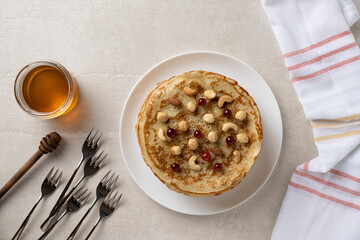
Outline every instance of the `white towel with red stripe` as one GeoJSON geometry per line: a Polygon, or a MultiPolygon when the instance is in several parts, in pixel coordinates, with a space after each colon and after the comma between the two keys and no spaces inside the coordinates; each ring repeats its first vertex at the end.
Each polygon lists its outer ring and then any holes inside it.
{"type": "Polygon", "coordinates": [[[360,240],[360,84],[360,52],[350,28],[359,18],[359,13],[351,0],[263,0],[264,7],[282,52],[294,86],[307,118],[311,121],[314,135],[314,140],[318,150],[318,157],[297,167],[291,178],[279,215],[272,234],[272,239],[276,240],[313,239],[360,240]]]}

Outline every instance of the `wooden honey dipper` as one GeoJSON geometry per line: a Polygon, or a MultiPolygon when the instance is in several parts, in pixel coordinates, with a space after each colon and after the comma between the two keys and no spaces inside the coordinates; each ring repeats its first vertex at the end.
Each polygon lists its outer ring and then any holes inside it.
{"type": "Polygon", "coordinates": [[[8,182],[4,185],[0,191],[0,199],[9,191],[26,172],[42,157],[42,155],[55,151],[61,140],[61,136],[56,132],[53,132],[43,137],[41,141],[37,152],[18,170],[8,182]]]}

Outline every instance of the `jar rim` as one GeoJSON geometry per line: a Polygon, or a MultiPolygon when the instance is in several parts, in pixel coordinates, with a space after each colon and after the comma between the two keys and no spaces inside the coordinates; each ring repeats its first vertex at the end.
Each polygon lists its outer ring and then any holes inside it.
{"type": "Polygon", "coordinates": [[[63,113],[70,107],[76,92],[77,86],[75,82],[68,71],[64,66],[57,62],[52,60],[38,60],[28,64],[21,69],[17,75],[15,79],[14,86],[14,92],[16,100],[20,107],[28,114],[34,117],[41,118],[50,119],[59,116],[63,113]],[[48,66],[53,67],[61,72],[65,79],[67,83],[68,87],[68,91],[67,96],[63,103],[56,110],[49,112],[40,112],[35,110],[30,107],[24,98],[22,92],[23,83],[25,78],[29,72],[36,68],[42,66],[48,66]]]}

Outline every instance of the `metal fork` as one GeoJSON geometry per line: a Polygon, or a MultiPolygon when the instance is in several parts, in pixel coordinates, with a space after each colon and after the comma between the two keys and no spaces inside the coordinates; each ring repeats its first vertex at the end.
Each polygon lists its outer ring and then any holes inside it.
{"type": "Polygon", "coordinates": [[[84,166],[83,175],[69,192],[63,199],[63,200],[59,205],[59,211],[63,205],[64,205],[66,201],[85,178],[97,173],[103,164],[104,161],[107,157],[107,153],[106,155],[102,157],[103,152],[102,152],[97,156],[93,156],[92,158],[88,158],[84,166]]]}
{"type": "Polygon", "coordinates": [[[111,192],[103,201],[100,207],[99,213],[100,211],[100,216],[88,235],[85,239],[86,240],[88,240],[98,225],[101,220],[106,217],[113,213],[117,207],[120,200],[122,196],[122,192],[118,198],[116,198],[118,193],[118,191],[112,198],[112,193],[114,192],[111,192]]]}
{"type": "Polygon", "coordinates": [[[112,174],[110,178],[108,178],[109,175],[111,171],[111,169],[103,178],[98,185],[96,191],[96,198],[93,202],[92,204],[82,218],[77,225],[73,230],[67,240],[72,240],[75,236],[78,230],[85,219],[92,209],[96,203],[98,201],[102,198],[106,197],[113,188],[115,185],[118,179],[119,175],[117,175],[113,180],[114,174],[115,173],[112,174]]]}
{"type": "Polygon", "coordinates": [[[94,156],[99,147],[99,143],[102,135],[102,133],[97,137],[98,133],[98,129],[93,135],[94,128],[93,128],[88,135],[82,147],[82,158],[75,169],[72,175],[68,181],[66,185],[50,213],[48,217],[42,224],[40,227],[44,232],[46,230],[57,213],[66,200],[64,197],[74,178],[79,168],[84,161],[84,160],[94,156]]]}
{"type": "Polygon", "coordinates": [[[54,169],[54,167],[53,167],[48,174],[44,180],[41,186],[41,195],[38,199],[21,225],[17,231],[12,239],[12,240],[16,240],[19,239],[32,214],[39,203],[44,197],[52,193],[57,187],[61,179],[62,173],[58,174],[58,169],[56,170],[54,174],[52,174],[54,169]]]}
{"type": "Polygon", "coordinates": [[[83,175],[74,186],[70,191],[64,198],[65,202],[73,192],[85,178],[97,173],[103,164],[104,160],[106,159],[108,154],[102,157],[103,151],[97,156],[93,156],[92,158],[88,158],[84,166],[83,175]]]}
{"type": "Polygon", "coordinates": [[[53,229],[60,220],[68,213],[76,211],[81,208],[88,198],[90,196],[91,192],[86,195],[85,195],[88,189],[82,190],[83,188],[82,186],[78,191],[74,193],[74,194],[70,199],[67,204],[66,210],[61,214],[61,215],[51,226],[39,239],[40,240],[44,240],[53,229]]]}

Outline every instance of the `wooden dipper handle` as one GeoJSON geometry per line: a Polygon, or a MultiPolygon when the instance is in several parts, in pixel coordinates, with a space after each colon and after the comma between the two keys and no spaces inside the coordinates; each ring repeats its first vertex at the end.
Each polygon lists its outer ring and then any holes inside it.
{"type": "Polygon", "coordinates": [[[6,194],[8,190],[10,190],[23,175],[40,159],[43,154],[47,154],[47,153],[55,151],[61,140],[61,136],[57,133],[56,132],[52,132],[41,139],[43,140],[40,141],[40,145],[37,152],[18,170],[8,182],[4,185],[0,191],[0,199],[6,194]]]}

